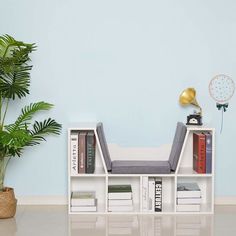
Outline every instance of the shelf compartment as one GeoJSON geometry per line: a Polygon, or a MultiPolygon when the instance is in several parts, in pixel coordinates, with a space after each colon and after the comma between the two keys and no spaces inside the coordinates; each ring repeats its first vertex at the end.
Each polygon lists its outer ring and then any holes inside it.
{"type": "Polygon", "coordinates": [[[213,184],[212,177],[203,177],[203,176],[200,178],[196,176],[197,177],[180,176],[182,177],[177,177],[177,183],[197,183],[201,191],[201,197],[200,212],[177,212],[178,214],[185,213],[207,213],[205,214],[214,212],[213,211],[213,205],[214,201],[213,200],[214,196],[213,189],[213,184]]]}
{"type": "MultiPolygon", "coordinates": [[[[124,212],[127,213],[136,213],[140,212],[140,177],[132,176],[133,177],[119,176],[109,176],[108,181],[108,185],[131,185],[132,191],[133,209],[133,211],[131,212],[124,212]]],[[[108,212],[111,213],[120,213],[118,212],[108,212]]],[[[108,195],[108,186],[107,188],[107,197],[108,195]]],[[[108,205],[108,198],[107,200],[107,207],[108,205]]],[[[108,210],[108,207],[107,208],[108,210]]]]}
{"type": "MultiPolygon", "coordinates": [[[[149,178],[147,179],[150,180],[150,178],[155,178],[157,177],[162,179],[162,211],[160,212],[150,211],[145,211],[143,208],[144,202],[143,202],[142,203],[142,212],[146,214],[156,214],[169,213],[173,213],[174,211],[175,205],[174,201],[175,195],[175,178],[172,176],[168,176],[170,177],[162,176],[151,175],[147,176],[144,176],[149,178]]],[[[144,179],[144,177],[143,176],[142,179],[142,184],[144,179]]],[[[142,198],[143,198],[144,195],[143,191],[142,194],[142,198]]],[[[142,191],[146,190],[143,189],[143,185],[142,187],[142,191]]],[[[142,199],[142,201],[144,200],[142,199]]]]}
{"type": "Polygon", "coordinates": [[[186,143],[185,145],[179,161],[179,164],[177,168],[177,175],[201,175],[206,175],[211,176],[212,174],[213,173],[208,173],[200,174],[194,171],[193,168],[193,133],[198,133],[206,131],[211,133],[212,135],[212,171],[214,171],[214,148],[215,150],[214,143],[214,134],[213,129],[209,129],[201,127],[199,127],[199,130],[192,128],[190,129],[189,127],[186,136],[186,143]]]}
{"type": "Polygon", "coordinates": [[[71,193],[74,191],[82,191],[95,192],[95,196],[97,199],[97,211],[95,212],[71,212],[70,208],[71,204],[71,200],[69,197],[69,209],[70,213],[94,213],[98,214],[99,213],[104,213],[106,208],[105,207],[105,202],[106,182],[106,178],[101,176],[93,176],[88,177],[85,177],[81,178],[73,177],[71,178],[70,195],[71,197],[71,193]]]}

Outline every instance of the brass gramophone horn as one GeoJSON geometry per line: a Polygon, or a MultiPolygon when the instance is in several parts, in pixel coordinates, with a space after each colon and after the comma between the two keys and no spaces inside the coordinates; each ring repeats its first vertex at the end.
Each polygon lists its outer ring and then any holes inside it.
{"type": "Polygon", "coordinates": [[[179,99],[179,103],[182,105],[186,105],[191,104],[199,108],[200,110],[200,115],[202,112],[202,110],[198,103],[196,99],[196,92],[194,88],[188,88],[184,90],[180,95],[179,99]]]}

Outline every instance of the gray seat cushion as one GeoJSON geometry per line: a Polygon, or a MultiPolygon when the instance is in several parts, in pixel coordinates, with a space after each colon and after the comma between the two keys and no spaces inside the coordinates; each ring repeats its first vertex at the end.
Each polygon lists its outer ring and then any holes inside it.
{"type": "Polygon", "coordinates": [[[174,138],[172,145],[171,151],[170,153],[169,160],[170,166],[172,171],[175,171],[179,160],[180,155],[185,138],[186,132],[187,132],[187,128],[183,123],[179,122],[178,121],[177,125],[174,138]]]}
{"type": "Polygon", "coordinates": [[[112,174],[168,174],[171,172],[170,167],[170,165],[168,161],[138,161],[134,160],[126,161],[121,161],[117,160],[112,162],[112,174]]]}

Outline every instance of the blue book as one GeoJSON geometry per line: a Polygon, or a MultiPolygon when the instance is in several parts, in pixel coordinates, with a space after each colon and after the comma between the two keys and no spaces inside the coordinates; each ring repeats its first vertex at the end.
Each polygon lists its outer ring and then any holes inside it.
{"type": "Polygon", "coordinates": [[[212,134],[208,132],[205,133],[206,141],[206,173],[210,174],[211,172],[212,174],[212,134]]]}

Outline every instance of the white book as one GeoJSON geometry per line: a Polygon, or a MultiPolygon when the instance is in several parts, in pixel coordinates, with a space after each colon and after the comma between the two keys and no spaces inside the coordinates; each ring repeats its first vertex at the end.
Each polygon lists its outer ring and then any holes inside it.
{"type": "Polygon", "coordinates": [[[200,198],[201,196],[201,191],[197,183],[177,183],[177,198],[200,198]]]}
{"type": "Polygon", "coordinates": [[[95,192],[84,192],[80,191],[82,192],[72,192],[71,201],[71,205],[74,206],[94,206],[95,204],[95,192]]]}
{"type": "Polygon", "coordinates": [[[129,212],[134,210],[133,206],[108,206],[108,211],[113,212],[129,212]]]}
{"type": "Polygon", "coordinates": [[[177,198],[177,203],[178,205],[187,204],[201,204],[201,200],[203,199],[199,198],[177,198]]]}
{"type": "Polygon", "coordinates": [[[141,179],[143,180],[142,183],[142,201],[143,211],[145,212],[149,210],[149,206],[148,191],[148,176],[145,176],[141,179]]]}
{"type": "Polygon", "coordinates": [[[70,138],[70,150],[71,164],[70,162],[71,175],[73,176],[78,174],[78,133],[71,133],[70,138]]]}
{"type": "Polygon", "coordinates": [[[148,188],[149,204],[149,211],[150,211],[154,212],[155,208],[155,179],[153,178],[149,178],[148,183],[148,188]]]}
{"type": "Polygon", "coordinates": [[[97,200],[96,198],[95,205],[93,206],[71,206],[71,211],[74,212],[96,212],[97,210],[97,200]]]}
{"type": "Polygon", "coordinates": [[[108,197],[109,201],[111,199],[116,200],[114,199],[119,200],[125,199],[127,200],[131,200],[132,198],[132,192],[120,192],[118,193],[108,193],[108,197]]]}
{"type": "Polygon", "coordinates": [[[176,205],[176,210],[180,212],[199,212],[200,210],[200,205],[196,205],[197,204],[193,205],[176,205]]]}
{"type": "Polygon", "coordinates": [[[132,199],[128,199],[128,200],[126,199],[122,200],[118,200],[114,199],[113,201],[113,199],[109,199],[108,201],[108,205],[111,206],[124,206],[129,205],[127,206],[132,205],[133,205],[133,203],[132,199]]]}

